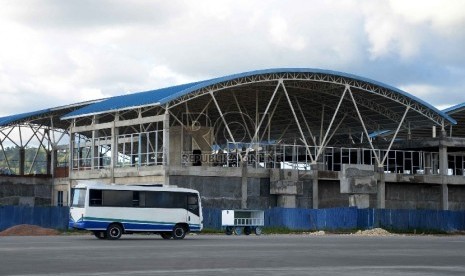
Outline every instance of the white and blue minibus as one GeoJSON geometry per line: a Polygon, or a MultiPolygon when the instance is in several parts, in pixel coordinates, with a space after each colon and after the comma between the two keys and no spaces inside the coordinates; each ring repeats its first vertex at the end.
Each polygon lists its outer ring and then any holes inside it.
{"type": "Polygon", "coordinates": [[[92,231],[95,236],[100,239],[119,239],[122,234],[129,234],[141,232],[160,234],[165,239],[183,239],[188,232],[199,232],[203,229],[201,200],[198,191],[190,189],[170,187],[165,187],[158,185],[123,185],[91,183],[79,183],[72,190],[69,227],[72,228],[92,231]]]}

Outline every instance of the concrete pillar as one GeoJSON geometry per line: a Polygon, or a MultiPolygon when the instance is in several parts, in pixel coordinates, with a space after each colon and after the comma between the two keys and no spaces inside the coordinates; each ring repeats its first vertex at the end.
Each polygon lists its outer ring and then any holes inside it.
{"type": "Polygon", "coordinates": [[[377,208],[380,209],[385,209],[385,182],[384,167],[380,166],[382,167],[378,167],[378,172],[377,191],[377,208]]]}
{"type": "Polygon", "coordinates": [[[25,151],[24,147],[20,147],[19,150],[19,175],[23,176],[25,172],[25,151]]]}
{"type": "Polygon", "coordinates": [[[318,209],[319,207],[319,179],[318,181],[319,175],[319,169],[324,170],[323,163],[317,163],[315,164],[311,164],[312,178],[312,205],[313,209],[318,209]]]}
{"type": "Polygon", "coordinates": [[[445,176],[448,174],[448,159],[447,146],[441,145],[439,147],[439,171],[440,175],[445,176]]]}
{"type": "Polygon", "coordinates": [[[52,161],[51,163],[52,167],[51,171],[52,177],[55,177],[55,172],[58,165],[58,151],[54,148],[52,148],[51,157],[52,155],[52,161]]]}
{"type": "MultiPolygon", "coordinates": [[[[99,154],[99,146],[95,144],[95,142],[99,136],[98,130],[94,130],[93,129],[92,134],[91,149],[92,147],[91,154],[92,159],[91,163],[91,166],[92,170],[97,169],[104,164],[100,164],[100,159],[101,161],[99,154]]],[[[93,118],[93,123],[94,125],[98,123],[98,119],[97,118],[93,118]]]]}
{"type": "Polygon", "coordinates": [[[449,210],[448,205],[448,185],[444,183],[444,184],[441,185],[441,210],[449,210]]]}
{"type": "Polygon", "coordinates": [[[53,157],[52,156],[53,150],[49,152],[48,150],[46,153],[46,174],[48,175],[52,175],[52,173],[54,170],[53,164],[52,161],[53,157]]]}
{"type": "MultiPolygon", "coordinates": [[[[69,133],[70,137],[69,148],[68,147],[69,152],[68,169],[68,175],[71,180],[72,177],[72,173],[74,165],[73,163],[74,157],[74,143],[75,135],[70,128],[69,133]]],[[[71,191],[70,188],[69,191],[71,191]]]]}
{"type": "Polygon", "coordinates": [[[240,163],[242,163],[241,182],[241,208],[243,209],[247,209],[247,179],[248,181],[247,174],[248,169],[247,162],[248,161],[244,161],[240,163]]]}
{"type": "Polygon", "coordinates": [[[170,157],[170,127],[169,112],[167,107],[165,110],[163,122],[163,149],[164,171],[164,185],[169,185],[169,179],[170,157]]]}
{"type": "Polygon", "coordinates": [[[319,207],[319,191],[318,187],[319,183],[318,178],[318,170],[314,171],[312,182],[312,205],[313,209],[318,209],[319,207]]]}
{"type": "Polygon", "coordinates": [[[118,115],[117,115],[113,124],[111,128],[111,148],[112,152],[110,164],[110,181],[111,183],[115,183],[115,179],[114,175],[115,175],[114,171],[118,161],[118,144],[119,128],[115,127],[115,123],[118,119],[118,115]]]}
{"type": "Polygon", "coordinates": [[[278,195],[277,198],[277,205],[278,207],[287,208],[296,208],[296,196],[294,195],[278,195]]]}

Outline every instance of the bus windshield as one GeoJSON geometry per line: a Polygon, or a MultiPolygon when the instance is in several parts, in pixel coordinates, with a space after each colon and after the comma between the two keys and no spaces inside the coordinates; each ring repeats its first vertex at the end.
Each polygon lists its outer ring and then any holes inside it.
{"type": "Polygon", "coordinates": [[[73,189],[72,190],[72,201],[71,206],[74,207],[84,207],[85,203],[86,189],[82,188],[75,188],[73,189]]]}

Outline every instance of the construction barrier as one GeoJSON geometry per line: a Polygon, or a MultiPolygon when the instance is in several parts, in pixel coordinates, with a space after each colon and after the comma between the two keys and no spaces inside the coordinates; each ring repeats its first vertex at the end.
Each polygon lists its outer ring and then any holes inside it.
{"type": "Polygon", "coordinates": [[[2,231],[13,226],[23,224],[37,225],[45,228],[62,229],[67,229],[69,217],[69,207],[38,207],[16,206],[0,206],[0,231],[2,231]]]}
{"type": "MultiPolygon", "coordinates": [[[[465,230],[465,211],[421,210],[364,209],[348,208],[310,209],[292,208],[274,208],[265,210],[265,227],[271,227],[286,228],[292,230],[314,231],[321,230],[331,230],[329,231],[381,228],[397,231],[430,231],[453,232],[465,230]]],[[[30,224],[52,229],[67,229],[69,214],[69,207],[36,207],[14,206],[0,206],[0,231],[19,224],[30,224]]],[[[203,208],[203,220],[204,228],[221,230],[221,209],[211,208],[203,208]]]]}

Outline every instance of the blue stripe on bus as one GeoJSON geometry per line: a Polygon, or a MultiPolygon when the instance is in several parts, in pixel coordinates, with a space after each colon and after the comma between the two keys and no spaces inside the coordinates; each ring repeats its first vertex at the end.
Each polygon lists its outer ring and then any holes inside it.
{"type": "MultiPolygon", "coordinates": [[[[174,223],[160,222],[142,222],[142,221],[138,223],[131,220],[115,220],[105,219],[89,218],[85,218],[82,220],[77,221],[69,220],[69,228],[74,228],[90,230],[106,230],[109,225],[114,222],[118,222],[122,224],[125,231],[171,231],[175,225],[174,223]]],[[[189,224],[190,231],[200,231],[200,225],[196,224],[189,224]]]]}

